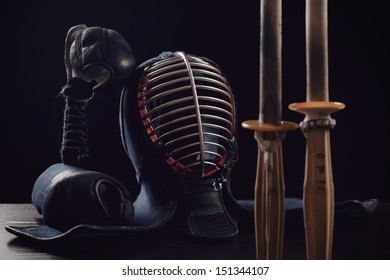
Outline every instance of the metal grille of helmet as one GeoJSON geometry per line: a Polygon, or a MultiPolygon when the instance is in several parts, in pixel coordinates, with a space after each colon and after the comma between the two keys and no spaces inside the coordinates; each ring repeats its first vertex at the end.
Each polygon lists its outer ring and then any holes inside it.
{"type": "Polygon", "coordinates": [[[212,174],[221,168],[226,160],[227,154],[226,148],[233,137],[235,122],[235,107],[231,89],[222,72],[213,64],[208,61],[198,57],[180,52],[176,52],[174,56],[158,61],[145,68],[138,86],[138,104],[144,126],[152,142],[161,145],[167,163],[177,172],[194,177],[204,177],[212,174]]]}

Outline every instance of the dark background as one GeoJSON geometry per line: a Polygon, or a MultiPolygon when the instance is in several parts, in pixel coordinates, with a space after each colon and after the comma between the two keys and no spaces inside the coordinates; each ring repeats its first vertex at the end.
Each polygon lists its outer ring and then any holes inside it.
{"type": "MultiPolygon", "coordinates": [[[[0,157],[1,165],[0,202],[29,202],[33,183],[42,171],[52,164],[60,161],[59,151],[61,143],[63,101],[55,97],[66,81],[63,60],[64,39],[67,31],[71,26],[81,23],[115,29],[127,39],[140,63],[166,50],[179,50],[206,57],[218,63],[229,79],[236,96],[239,122],[258,117],[259,22],[259,1],[240,1],[202,0],[180,1],[176,0],[96,1],[15,1],[3,5],[1,12],[1,64],[0,157]]],[[[378,198],[382,201],[390,202],[390,193],[387,181],[389,161],[388,133],[389,125],[389,111],[384,97],[389,94],[388,86],[389,76],[389,21],[384,0],[365,1],[361,0],[329,0],[329,42],[330,100],[343,102],[347,105],[346,109],[333,115],[338,124],[331,133],[333,166],[336,200],[378,198]]],[[[299,123],[304,116],[286,109],[291,102],[305,101],[305,61],[304,0],[283,1],[283,119],[299,123]]],[[[301,131],[289,133],[283,143],[286,190],[287,196],[301,196],[304,170],[305,140],[301,131]]],[[[251,197],[255,178],[256,162],[256,144],[252,133],[240,127],[238,132],[240,160],[234,171],[233,186],[236,195],[251,197]]],[[[133,176],[131,165],[128,176],[133,176]]]]}

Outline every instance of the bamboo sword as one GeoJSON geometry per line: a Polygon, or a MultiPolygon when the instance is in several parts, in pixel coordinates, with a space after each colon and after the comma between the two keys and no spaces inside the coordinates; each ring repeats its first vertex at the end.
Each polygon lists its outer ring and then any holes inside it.
{"type": "Polygon", "coordinates": [[[255,213],[256,259],[282,259],[284,224],[284,190],[283,163],[281,142],[283,141],[286,131],[297,129],[298,125],[288,122],[281,121],[281,94],[282,90],[281,75],[281,0],[262,0],[260,6],[260,15],[261,19],[260,26],[260,98],[259,119],[246,121],[241,124],[245,128],[255,131],[255,138],[258,144],[258,155],[256,179],[254,190],[255,213]]]}
{"type": "Polygon", "coordinates": [[[329,102],[328,69],[328,25],[327,0],[306,0],[306,55],[307,77],[307,102],[290,104],[289,109],[305,114],[305,120],[299,124],[307,140],[304,186],[303,188],[305,228],[307,259],[331,259],[332,253],[334,214],[334,190],[331,158],[330,131],[335,125],[335,120],[331,118],[330,114],[344,108],[344,104],[337,102],[329,102]]]}

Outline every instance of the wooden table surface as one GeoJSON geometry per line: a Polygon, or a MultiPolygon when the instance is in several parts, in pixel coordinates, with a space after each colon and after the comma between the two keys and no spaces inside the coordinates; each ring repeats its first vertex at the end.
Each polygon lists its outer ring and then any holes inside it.
{"type": "MultiPolygon", "coordinates": [[[[206,259],[224,259],[243,260],[255,258],[255,243],[252,225],[241,226],[239,235],[232,240],[222,241],[203,241],[190,239],[175,226],[169,226],[161,230],[152,233],[128,236],[98,238],[62,244],[45,244],[32,242],[15,236],[4,229],[5,225],[29,225],[40,221],[40,216],[31,204],[0,204],[0,259],[14,260],[19,259],[109,259],[117,260],[124,259],[154,260],[193,259],[201,260],[206,259]]],[[[339,221],[336,217],[333,255],[333,259],[383,259],[390,260],[390,204],[381,203],[374,215],[367,218],[350,221],[339,221]]],[[[305,259],[305,244],[302,217],[292,217],[286,216],[286,222],[284,246],[284,259],[305,259]]]]}
{"type": "Polygon", "coordinates": [[[15,236],[5,230],[4,225],[30,225],[40,221],[40,216],[31,204],[0,204],[0,259],[169,259],[252,259],[255,257],[254,238],[252,232],[241,233],[238,237],[228,241],[209,242],[192,240],[177,228],[169,227],[157,232],[139,235],[108,237],[77,241],[71,243],[59,244],[46,244],[31,242],[15,236]]]}

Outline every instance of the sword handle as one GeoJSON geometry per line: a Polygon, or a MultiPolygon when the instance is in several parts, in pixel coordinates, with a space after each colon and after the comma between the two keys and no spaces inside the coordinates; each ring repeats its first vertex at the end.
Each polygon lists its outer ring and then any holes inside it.
{"type": "Polygon", "coordinates": [[[326,129],[321,129],[306,132],[307,141],[305,174],[303,191],[304,207],[304,218],[306,242],[307,259],[331,259],[332,253],[334,215],[334,189],[331,158],[330,143],[330,131],[326,129]]]}
{"type": "Polygon", "coordinates": [[[249,120],[242,123],[243,127],[250,130],[255,131],[255,138],[259,144],[258,148],[257,167],[256,178],[254,190],[254,206],[256,253],[257,259],[282,259],[284,228],[284,200],[285,190],[283,168],[282,141],[287,131],[297,130],[298,125],[294,123],[284,121],[279,125],[261,123],[257,120],[249,120]],[[263,136],[263,132],[274,133],[274,140],[265,144],[263,136]],[[275,149],[266,149],[272,146],[275,149]]]}
{"type": "Polygon", "coordinates": [[[289,109],[305,114],[305,120],[299,125],[307,138],[305,173],[303,192],[304,204],[304,217],[307,259],[331,259],[333,238],[334,216],[334,190],[331,157],[330,129],[335,126],[335,121],[330,117],[331,113],[344,109],[345,104],[337,102],[315,101],[309,102],[294,103],[289,105],[289,109]]]}
{"type": "Polygon", "coordinates": [[[266,167],[267,163],[264,152],[258,148],[258,159],[255,188],[255,223],[256,245],[256,253],[257,259],[271,259],[278,260],[282,259],[283,253],[284,225],[284,202],[285,190],[283,170],[282,151],[282,145],[278,145],[276,151],[268,154],[272,158],[270,163],[272,167],[266,167]]]}

